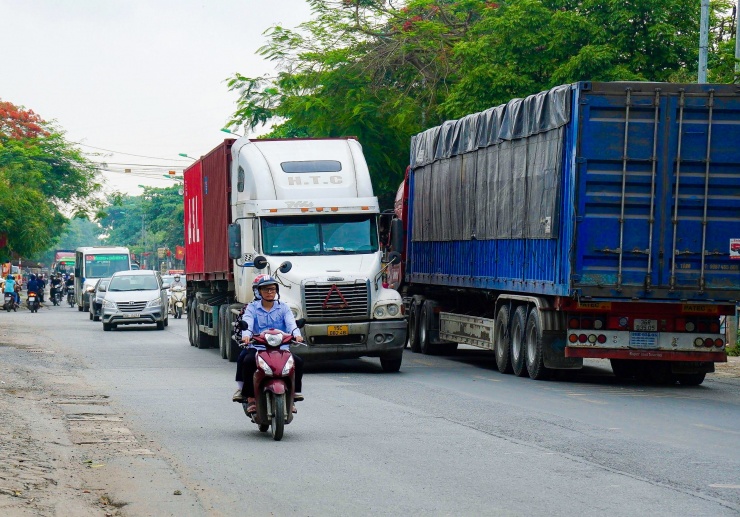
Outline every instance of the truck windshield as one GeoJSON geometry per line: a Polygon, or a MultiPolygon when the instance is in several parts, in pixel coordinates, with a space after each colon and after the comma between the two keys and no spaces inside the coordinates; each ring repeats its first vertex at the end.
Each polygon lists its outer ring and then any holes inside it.
{"type": "Polygon", "coordinates": [[[116,271],[130,270],[129,257],[127,254],[100,254],[98,255],[86,254],[85,257],[84,271],[83,276],[86,278],[92,278],[111,277],[116,271]]]}
{"type": "Polygon", "coordinates": [[[378,239],[376,221],[376,215],[354,215],[306,216],[278,217],[262,218],[262,243],[264,253],[271,255],[328,255],[351,254],[371,254],[378,251],[378,239]]]}

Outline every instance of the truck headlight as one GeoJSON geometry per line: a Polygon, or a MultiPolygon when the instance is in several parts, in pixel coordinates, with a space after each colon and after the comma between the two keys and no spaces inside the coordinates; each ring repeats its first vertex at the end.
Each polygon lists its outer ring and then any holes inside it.
{"type": "Polygon", "coordinates": [[[158,297],[152,300],[147,303],[147,307],[156,307],[161,306],[161,298],[158,297]]]}
{"type": "Polygon", "coordinates": [[[384,306],[377,306],[374,311],[374,316],[377,318],[383,318],[385,315],[385,309],[382,307],[384,306]]]}
{"type": "Polygon", "coordinates": [[[398,315],[400,311],[399,306],[394,304],[389,304],[391,305],[387,305],[387,311],[390,316],[394,317],[398,315]]]}
{"type": "Polygon", "coordinates": [[[103,299],[102,306],[107,309],[117,310],[117,306],[116,303],[110,300],[103,299]]]}

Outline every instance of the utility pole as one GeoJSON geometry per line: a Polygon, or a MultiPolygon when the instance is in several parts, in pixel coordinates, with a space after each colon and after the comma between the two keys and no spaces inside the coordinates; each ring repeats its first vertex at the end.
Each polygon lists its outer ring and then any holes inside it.
{"type": "Polygon", "coordinates": [[[698,83],[702,84],[706,83],[707,77],[708,36],[709,14],[709,0],[701,0],[700,40],[699,51],[698,76],[698,83]]]}

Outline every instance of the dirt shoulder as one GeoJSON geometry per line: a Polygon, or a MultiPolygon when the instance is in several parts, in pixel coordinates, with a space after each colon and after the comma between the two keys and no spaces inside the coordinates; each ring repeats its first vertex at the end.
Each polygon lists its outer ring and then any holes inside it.
{"type": "Polygon", "coordinates": [[[97,391],[83,380],[81,373],[86,367],[77,357],[62,352],[63,347],[55,346],[52,329],[29,326],[27,310],[0,315],[0,436],[0,514],[5,517],[26,516],[69,516],[205,515],[196,495],[186,488],[165,454],[143,436],[132,431],[107,394],[97,391]]]}

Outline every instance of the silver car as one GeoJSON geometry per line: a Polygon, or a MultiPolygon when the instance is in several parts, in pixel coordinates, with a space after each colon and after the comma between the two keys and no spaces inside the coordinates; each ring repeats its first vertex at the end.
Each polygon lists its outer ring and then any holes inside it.
{"type": "Polygon", "coordinates": [[[105,295],[107,286],[110,281],[110,278],[101,278],[95,283],[93,291],[90,294],[90,302],[89,306],[90,320],[99,321],[100,319],[102,307],[102,302],[105,295]]]}
{"type": "Polygon", "coordinates": [[[108,332],[119,325],[151,323],[156,324],[158,330],[163,330],[168,323],[167,289],[169,285],[163,282],[159,273],[152,270],[130,270],[115,273],[111,278],[103,299],[102,310],[103,329],[108,332]]]}

